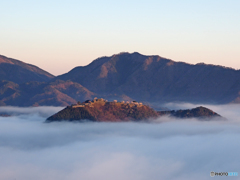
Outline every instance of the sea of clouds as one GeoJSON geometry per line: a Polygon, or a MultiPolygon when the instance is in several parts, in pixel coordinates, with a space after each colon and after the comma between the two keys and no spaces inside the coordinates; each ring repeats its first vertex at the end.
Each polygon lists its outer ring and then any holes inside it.
{"type": "MultiPolygon", "coordinates": [[[[204,105],[220,114],[229,120],[225,121],[220,120],[210,121],[198,121],[194,119],[184,120],[174,119],[167,117],[160,118],[152,123],[136,123],[132,122],[124,123],[93,123],[89,122],[81,123],[70,123],[64,122],[44,123],[46,118],[62,109],[62,107],[35,107],[29,108],[7,107],[0,107],[0,113],[7,113],[13,115],[10,117],[0,117],[0,180],[7,180],[116,180],[170,180],[174,179],[187,180],[196,180],[211,179],[210,174],[211,171],[220,172],[240,172],[240,105],[204,105]]],[[[183,109],[196,107],[196,105],[185,103],[183,104],[169,103],[164,105],[170,109],[183,109]]],[[[238,177],[213,177],[217,179],[240,179],[239,175],[238,177]]]]}

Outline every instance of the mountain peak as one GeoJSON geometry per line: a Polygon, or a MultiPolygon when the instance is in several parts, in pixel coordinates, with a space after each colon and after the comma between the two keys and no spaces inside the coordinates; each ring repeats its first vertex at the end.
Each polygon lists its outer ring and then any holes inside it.
{"type": "Polygon", "coordinates": [[[132,99],[136,99],[142,101],[150,101],[155,102],[159,101],[163,102],[176,101],[182,101],[216,103],[220,103],[231,102],[238,98],[240,90],[240,72],[232,69],[214,65],[198,64],[195,65],[182,62],[178,62],[155,55],[149,56],[143,55],[137,52],[130,53],[128,52],[120,52],[122,53],[111,55],[113,56],[99,58],[86,66],[76,68],[69,72],[58,77],[58,79],[69,80],[79,83],[94,93],[110,98],[115,98],[128,97],[132,99]],[[233,93],[235,95],[229,95],[233,93]]]}
{"type": "Polygon", "coordinates": [[[24,63],[20,61],[8,58],[0,55],[0,81],[5,80],[14,82],[15,84],[0,85],[0,89],[2,96],[0,93],[0,104],[16,105],[16,97],[19,97],[19,101],[25,98],[29,100],[31,95],[32,100],[40,105],[61,103],[59,105],[65,105],[72,102],[97,95],[111,100],[115,99],[119,100],[132,99],[145,102],[155,102],[160,103],[185,101],[183,102],[202,103],[222,103],[239,102],[240,96],[240,72],[229,68],[214,65],[198,64],[195,65],[182,62],[178,62],[158,56],[149,56],[143,55],[137,52],[131,53],[127,52],[123,52],[109,57],[102,57],[95,60],[87,66],[79,66],[67,73],[57,77],[50,82],[43,84],[32,85],[30,84],[24,84],[24,82],[34,81],[45,82],[49,81],[53,76],[35,66],[24,63]],[[63,82],[55,80],[63,80],[63,82]]]}

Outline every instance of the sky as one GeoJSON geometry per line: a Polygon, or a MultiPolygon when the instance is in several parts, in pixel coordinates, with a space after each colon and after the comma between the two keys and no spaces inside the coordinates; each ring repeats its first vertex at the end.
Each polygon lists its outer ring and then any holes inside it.
{"type": "MultiPolygon", "coordinates": [[[[54,179],[63,180],[76,180],[80,179],[89,180],[157,180],[161,179],[176,180],[203,180],[211,179],[210,174],[211,171],[220,172],[236,172],[240,173],[239,151],[240,147],[239,141],[240,135],[239,125],[240,119],[239,105],[206,105],[229,120],[223,121],[198,121],[194,119],[185,120],[174,119],[167,117],[158,118],[154,123],[136,123],[131,122],[119,123],[70,123],[64,122],[48,123],[44,123],[45,119],[54,113],[62,109],[62,107],[33,107],[29,108],[9,107],[0,107],[0,113],[8,113],[14,115],[10,117],[0,117],[0,179],[9,180],[17,179],[22,180],[50,180],[54,179]]],[[[199,105],[193,104],[177,104],[171,103],[165,105],[169,108],[192,108],[199,105]]],[[[214,177],[216,178],[237,180],[239,176],[235,177],[214,177]]]]}
{"type": "Polygon", "coordinates": [[[107,0],[91,0],[87,1],[79,0],[66,0],[56,1],[38,0],[34,1],[26,0],[0,0],[1,4],[0,19],[0,54],[32,64],[36,65],[46,70],[55,75],[59,75],[67,72],[77,66],[83,66],[88,64],[96,58],[104,56],[109,56],[123,52],[138,52],[145,55],[157,55],[177,61],[181,61],[195,64],[201,62],[226,66],[240,69],[240,13],[239,9],[240,5],[240,0],[187,0],[183,1],[175,0],[117,0],[113,1],[107,0]]]}

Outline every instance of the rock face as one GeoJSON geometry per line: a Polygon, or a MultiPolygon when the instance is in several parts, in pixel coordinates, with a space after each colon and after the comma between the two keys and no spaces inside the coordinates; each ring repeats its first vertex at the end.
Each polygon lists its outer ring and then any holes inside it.
{"type": "Polygon", "coordinates": [[[46,120],[46,122],[61,121],[84,121],[86,120],[102,122],[136,121],[149,121],[149,119],[153,119],[162,116],[166,115],[170,115],[179,118],[205,118],[222,117],[211,110],[203,107],[199,107],[189,110],[167,111],[156,111],[148,106],[140,103],[134,102],[128,103],[130,102],[108,102],[103,99],[96,99],[90,102],[90,100],[67,107],[59,112],[53,115],[46,120]]]}

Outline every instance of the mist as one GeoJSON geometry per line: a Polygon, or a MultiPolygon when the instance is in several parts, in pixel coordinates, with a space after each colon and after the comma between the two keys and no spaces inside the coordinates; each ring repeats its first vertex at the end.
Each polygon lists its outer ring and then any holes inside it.
{"type": "MultiPolygon", "coordinates": [[[[191,179],[211,179],[210,174],[211,171],[220,172],[240,172],[240,157],[239,153],[240,147],[239,143],[240,135],[240,105],[202,105],[213,110],[228,119],[225,121],[199,121],[195,119],[176,119],[168,117],[162,117],[156,120],[152,123],[136,123],[132,122],[122,123],[95,123],[91,122],[79,123],[56,122],[52,123],[44,123],[46,118],[62,109],[62,107],[38,107],[32,108],[0,107],[0,112],[12,114],[10,117],[0,117],[0,179],[7,180],[50,180],[54,179],[65,180],[128,180],[191,179]]],[[[195,107],[199,105],[184,103],[181,104],[169,103],[164,106],[170,109],[183,109],[195,107]]],[[[214,177],[224,179],[239,179],[239,177],[214,177]]]]}

